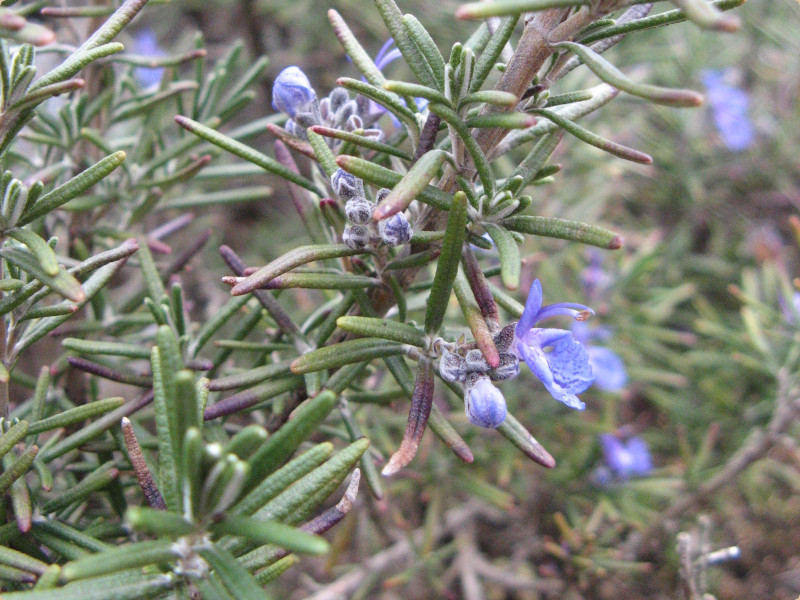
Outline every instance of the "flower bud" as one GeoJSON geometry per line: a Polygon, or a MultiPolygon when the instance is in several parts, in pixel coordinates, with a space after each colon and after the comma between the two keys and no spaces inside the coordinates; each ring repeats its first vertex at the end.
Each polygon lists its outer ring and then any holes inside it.
{"type": "Polygon", "coordinates": [[[519,374],[520,370],[519,359],[516,355],[509,353],[500,353],[500,364],[488,372],[489,376],[492,380],[499,381],[516,378],[519,374]]]}
{"type": "Polygon", "coordinates": [[[339,197],[345,200],[355,197],[364,197],[364,188],[362,180],[347,172],[342,169],[338,169],[331,177],[332,188],[339,197]]]}
{"type": "Polygon", "coordinates": [[[475,372],[484,373],[489,371],[490,366],[485,359],[480,349],[472,349],[467,352],[465,356],[466,367],[469,372],[475,372]]]}
{"type": "Polygon", "coordinates": [[[350,116],[356,114],[357,104],[353,101],[348,101],[336,110],[334,118],[334,126],[337,128],[343,128],[350,116]]]}
{"type": "Polygon", "coordinates": [[[445,381],[452,382],[463,380],[467,373],[466,362],[463,357],[455,353],[445,351],[440,359],[439,366],[439,372],[441,376],[445,381]]]}
{"type": "Polygon", "coordinates": [[[345,212],[348,220],[357,225],[364,225],[371,221],[375,205],[370,202],[365,198],[361,197],[353,197],[346,202],[345,208],[345,212]]]}
{"type": "Polygon", "coordinates": [[[364,125],[362,119],[358,115],[352,114],[347,120],[344,126],[345,131],[349,131],[362,130],[364,125]]]}
{"type": "Polygon", "coordinates": [[[376,203],[379,203],[383,201],[388,195],[391,191],[389,188],[380,188],[376,194],[376,203]]]}
{"type": "Polygon", "coordinates": [[[502,353],[508,351],[512,343],[515,336],[515,324],[511,324],[504,327],[499,333],[494,336],[493,340],[497,348],[498,352],[502,353]]]}
{"type": "Polygon", "coordinates": [[[378,228],[381,239],[389,246],[399,246],[409,242],[413,232],[410,224],[404,214],[399,213],[379,222],[378,228]]]}
{"type": "Polygon", "coordinates": [[[490,382],[489,378],[484,375],[479,376],[475,384],[467,388],[465,392],[465,412],[470,422],[481,427],[496,428],[504,422],[507,412],[505,399],[502,393],[490,382]]]}
{"type": "Polygon", "coordinates": [[[369,245],[371,237],[369,230],[365,227],[360,225],[351,225],[346,227],[342,235],[342,239],[344,244],[353,249],[363,249],[369,245]]]}
{"type": "Polygon", "coordinates": [[[332,113],[336,113],[342,106],[350,100],[348,92],[344,88],[338,87],[332,90],[328,96],[332,113]]]}
{"type": "Polygon", "coordinates": [[[296,113],[307,111],[316,99],[316,94],[307,77],[298,66],[291,66],[282,70],[275,80],[272,91],[273,98],[272,103],[274,109],[288,113],[291,117],[295,117],[296,113]]]}

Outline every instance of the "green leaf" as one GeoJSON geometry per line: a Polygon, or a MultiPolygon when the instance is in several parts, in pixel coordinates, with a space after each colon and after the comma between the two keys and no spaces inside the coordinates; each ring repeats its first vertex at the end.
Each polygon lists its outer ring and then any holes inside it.
{"type": "Polygon", "coordinates": [[[324,391],[296,410],[293,418],[286,423],[265,442],[266,443],[248,459],[248,463],[251,467],[251,474],[248,487],[253,487],[291,456],[297,448],[328,416],[336,403],[336,395],[329,391],[324,391]]]}
{"type": "Polygon", "coordinates": [[[56,497],[43,503],[40,508],[42,513],[46,514],[60,511],[67,507],[72,503],[83,500],[93,493],[109,486],[118,476],[119,472],[116,468],[112,468],[112,462],[109,461],[96,469],[91,473],[85,477],[77,484],[71,487],[56,497]]]}
{"type": "Polygon", "coordinates": [[[552,111],[545,109],[538,109],[534,112],[543,116],[582,141],[618,157],[638,163],[643,164],[652,164],[653,160],[650,155],[617,143],[602,137],[590,131],[552,111]]]}
{"type": "Polygon", "coordinates": [[[431,101],[437,102],[442,104],[449,105],[449,100],[437,89],[423,85],[400,81],[390,80],[383,83],[383,88],[388,91],[407,96],[425,98],[431,101]]]}
{"type": "Polygon", "coordinates": [[[206,548],[197,549],[200,556],[208,562],[227,590],[236,600],[267,600],[268,596],[253,578],[248,571],[244,569],[230,553],[217,545],[211,545],[206,548]]]}
{"type": "Polygon", "coordinates": [[[702,28],[728,32],[735,32],[741,27],[741,21],[736,15],[725,15],[712,5],[703,0],[672,0],[673,3],[696,25],[702,28]]]}
{"type": "Polygon", "coordinates": [[[320,348],[307,353],[294,360],[291,365],[292,372],[296,374],[304,374],[309,372],[326,370],[381,357],[405,353],[407,349],[404,345],[378,338],[362,338],[360,339],[350,340],[333,345],[320,348]]]}
{"type": "Polygon", "coordinates": [[[524,129],[536,125],[537,119],[533,116],[527,113],[515,112],[509,113],[499,113],[480,115],[470,118],[465,123],[467,127],[476,128],[524,129]]]}
{"type": "Polygon", "coordinates": [[[55,277],[47,273],[38,259],[38,257],[28,250],[21,247],[6,246],[0,249],[0,256],[24,271],[33,278],[41,282],[64,297],[75,302],[80,302],[85,299],[85,292],[77,279],[66,271],[58,268],[55,277]]]}
{"type": "Polygon", "coordinates": [[[67,581],[72,581],[94,577],[133,568],[139,568],[164,562],[172,562],[178,559],[180,555],[179,551],[172,540],[157,540],[128,544],[66,563],[62,568],[62,580],[67,581]]]}
{"type": "Polygon", "coordinates": [[[38,420],[31,423],[28,430],[28,435],[41,433],[62,427],[66,427],[103,414],[120,407],[124,404],[124,398],[110,398],[89,403],[64,411],[46,419],[38,420]]]}
{"type": "Polygon", "coordinates": [[[4,457],[10,450],[26,436],[29,428],[29,425],[27,421],[21,421],[11,426],[8,430],[0,436],[0,458],[4,457]]]}
{"type": "Polygon", "coordinates": [[[553,468],[556,464],[554,459],[513,415],[508,413],[505,420],[500,426],[496,428],[498,432],[519,449],[532,460],[547,468],[553,468]]]}
{"type": "Polygon", "coordinates": [[[180,126],[211,143],[245,160],[261,167],[266,171],[274,174],[300,186],[322,197],[326,195],[319,188],[310,181],[266,155],[230,137],[189,118],[178,115],[174,119],[180,126]]]}
{"type": "MultiPolygon", "coordinates": [[[[314,133],[323,136],[340,140],[381,153],[400,158],[410,162],[413,158],[410,154],[391,145],[376,140],[376,139],[363,135],[363,130],[357,130],[352,132],[318,125],[314,125],[310,129],[314,133]]],[[[334,171],[336,170],[335,159],[326,142],[325,147],[328,149],[330,160],[324,167],[332,166],[334,171]]]]}
{"type": "Polygon", "coordinates": [[[427,65],[434,78],[440,90],[444,90],[445,68],[445,64],[444,59],[430,35],[421,23],[413,15],[407,14],[402,17],[403,26],[409,38],[414,44],[427,65]]]}
{"type": "MultiPolygon", "coordinates": [[[[346,171],[362,179],[366,182],[379,187],[393,188],[403,179],[401,174],[366,160],[351,156],[340,155],[336,159],[337,165],[346,171]]],[[[440,210],[450,210],[451,195],[433,186],[427,186],[416,196],[418,200],[440,210]]]]}
{"type": "Polygon", "coordinates": [[[121,356],[133,359],[150,359],[150,348],[138,344],[92,340],[87,340],[79,338],[65,338],[62,342],[62,346],[66,349],[82,354],[95,355],[100,355],[121,356]]]}
{"type": "Polygon", "coordinates": [[[496,90],[486,90],[476,92],[468,95],[460,99],[458,106],[459,111],[466,106],[473,103],[485,103],[505,108],[515,108],[519,102],[519,98],[513,93],[496,90]]]}
{"type": "MultiPolygon", "coordinates": [[[[9,465],[0,476],[0,495],[5,493],[13,484],[29,470],[34,461],[39,449],[35,444],[26,448],[24,452],[9,465]]],[[[20,512],[15,508],[15,514],[18,520],[20,519],[20,512]]],[[[30,519],[30,508],[28,508],[27,514],[27,518],[30,519]]],[[[30,503],[29,497],[26,503],[30,503]]],[[[3,457],[7,460],[9,457],[3,457]]],[[[26,492],[28,487],[25,487],[26,492]]]]}
{"type": "Polygon", "coordinates": [[[495,194],[495,184],[494,175],[488,160],[475,139],[470,133],[468,128],[455,111],[444,105],[433,103],[429,105],[429,110],[438,116],[450,126],[454,129],[459,139],[463,142],[466,149],[469,153],[474,163],[483,187],[483,191],[489,198],[493,198],[495,194]]]}
{"type": "Polygon", "coordinates": [[[441,327],[449,300],[452,287],[458,271],[462,245],[466,235],[467,209],[467,198],[463,192],[457,192],[453,198],[452,205],[448,219],[442,248],[428,301],[425,319],[425,331],[432,335],[437,333],[441,327]]]}
{"type": "Polygon", "coordinates": [[[554,217],[532,216],[513,216],[504,219],[501,224],[510,230],[531,235],[551,237],[573,241],[606,249],[615,250],[622,248],[624,241],[622,237],[616,233],[602,227],[554,217]]]}
{"type": "Polygon", "coordinates": [[[174,374],[162,360],[162,349],[158,346],[154,346],[151,352],[151,367],[153,375],[153,383],[156,431],[159,449],[159,487],[169,510],[176,511],[180,509],[178,484],[179,480],[178,467],[178,442],[172,437],[178,428],[175,422],[177,416],[174,405],[176,393],[174,374]]]}
{"type": "MultiPolygon", "coordinates": [[[[510,15],[501,21],[499,25],[492,35],[483,51],[475,64],[471,81],[469,87],[469,92],[474,93],[479,91],[501,54],[515,28],[521,14],[516,11],[512,13],[505,13],[510,15]]],[[[459,11],[456,12],[457,16],[459,16],[459,11]]]]}
{"type": "Polygon", "coordinates": [[[21,226],[29,223],[38,218],[47,214],[72,199],[81,195],[112,172],[124,162],[127,153],[119,151],[106,157],[60,186],[42,196],[31,206],[25,210],[16,225],[21,226]]]}
{"type": "Polygon", "coordinates": [[[176,513],[144,507],[136,506],[128,508],[125,514],[125,520],[134,530],[164,537],[176,537],[193,534],[196,530],[194,525],[176,513]]]}
{"type": "Polygon", "coordinates": [[[703,102],[703,95],[690,90],[673,89],[635,82],[627,78],[627,76],[600,55],[588,47],[577,43],[566,41],[552,44],[553,48],[569,50],[578,56],[600,79],[616,88],[646,99],[656,103],[679,107],[693,107],[700,106],[703,102]]]}
{"type": "Polygon", "coordinates": [[[212,526],[212,531],[217,534],[230,535],[244,538],[259,545],[268,544],[274,544],[293,552],[309,554],[326,554],[329,550],[329,545],[325,539],[296,528],[274,521],[264,521],[242,516],[227,518],[212,526]]]}
{"type": "Polygon", "coordinates": [[[394,187],[384,200],[375,208],[373,215],[373,220],[378,221],[388,218],[406,209],[414,199],[422,193],[439,171],[447,155],[443,150],[433,150],[426,153],[417,160],[411,168],[394,187]]]}
{"type": "Polygon", "coordinates": [[[407,125],[418,135],[419,133],[419,126],[416,119],[415,112],[408,108],[395,94],[387,92],[381,87],[376,87],[368,83],[345,77],[337,79],[337,85],[341,86],[356,92],[376,102],[385,108],[402,122],[407,125]]]}
{"type": "Polygon", "coordinates": [[[110,600],[139,600],[143,598],[159,597],[175,586],[175,579],[164,574],[152,575],[142,575],[138,574],[134,577],[121,578],[118,573],[113,576],[76,582],[56,589],[27,591],[23,592],[4,593],[3,600],[110,600]]]}
{"type": "Polygon", "coordinates": [[[329,9],[327,14],[335,35],[354,64],[364,76],[369,83],[380,88],[385,80],[384,76],[361,45],[340,14],[335,9],[329,9]]]}
{"type": "Polygon", "coordinates": [[[333,452],[334,448],[330,442],[324,442],[313,447],[274,472],[264,479],[233,507],[229,510],[229,514],[237,514],[250,515],[262,507],[268,502],[329,458],[333,452]]]}
{"type": "Polygon", "coordinates": [[[501,264],[501,275],[503,283],[507,289],[514,290],[518,289],[521,272],[521,260],[518,246],[513,237],[505,228],[493,223],[485,223],[484,226],[492,240],[497,248],[501,264]]]}
{"type": "Polygon", "coordinates": [[[53,277],[57,275],[60,268],[54,252],[50,245],[46,241],[30,230],[19,228],[12,228],[7,233],[8,236],[27,246],[47,275],[53,277]]]}
{"type": "Polygon", "coordinates": [[[27,554],[0,544],[0,564],[11,566],[31,573],[42,574],[46,569],[48,565],[42,561],[30,556],[27,554]]]}
{"type": "Polygon", "coordinates": [[[493,338],[492,330],[477,305],[473,300],[473,295],[466,277],[463,272],[459,271],[454,281],[453,287],[460,306],[477,345],[486,361],[492,368],[500,364],[500,357],[493,338]]]}
{"type": "MultiPolygon", "coordinates": [[[[274,277],[264,283],[257,289],[285,289],[292,288],[315,289],[357,289],[379,285],[381,280],[371,277],[343,272],[339,273],[317,272],[290,272],[274,277]]],[[[239,278],[229,278],[228,282],[238,284],[239,278]]],[[[354,254],[363,254],[362,250],[353,253],[354,254]]]]}
{"type": "Polygon", "coordinates": [[[510,189],[512,185],[516,185],[515,194],[519,191],[524,190],[536,177],[554,151],[561,139],[561,134],[547,134],[538,141],[534,147],[522,161],[517,166],[507,179],[501,190],[510,189]],[[520,178],[515,184],[514,179],[518,177],[520,178]]]}
{"type": "Polygon", "coordinates": [[[300,246],[287,252],[249,276],[240,278],[230,292],[235,296],[246,294],[263,287],[276,277],[304,264],[321,260],[363,254],[364,250],[353,249],[343,244],[316,245],[300,246]]]}
{"type": "Polygon", "coordinates": [[[394,0],[374,0],[381,16],[404,59],[419,82],[430,87],[437,87],[438,82],[430,66],[408,34],[403,22],[403,15],[394,0]]]}
{"type": "Polygon", "coordinates": [[[351,316],[343,316],[336,320],[337,326],[343,330],[363,336],[386,339],[423,348],[428,344],[428,338],[424,333],[412,325],[378,318],[351,316]]]}

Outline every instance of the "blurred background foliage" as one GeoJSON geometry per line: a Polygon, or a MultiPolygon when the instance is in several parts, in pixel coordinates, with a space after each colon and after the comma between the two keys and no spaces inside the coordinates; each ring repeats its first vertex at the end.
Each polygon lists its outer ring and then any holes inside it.
{"type": "MultiPolygon", "coordinates": [[[[661,85],[703,89],[704,74],[713,69],[748,95],[753,142],[741,152],[729,149],[715,124],[712,106],[679,111],[622,96],[585,120],[599,134],[653,155],[655,166],[634,166],[566,137],[551,160],[564,168],[534,195],[535,213],[601,223],[625,235],[626,248],[599,258],[578,245],[538,238],[524,246],[523,290],[535,276],[542,281],[547,302],[568,298],[591,305],[598,315],[592,320],[612,333],[603,343],[621,356],[627,368],[628,384],[621,392],[587,391],[585,412],[567,412],[526,375],[503,387],[510,408],[559,462],[554,470],[541,470],[493,432],[469,426],[456,397],[436,397],[474,452],[475,463],[463,466],[428,433],[414,463],[398,477],[385,481],[382,500],[362,492],[355,510],[329,536],[331,553],[287,572],[274,589],[281,597],[348,598],[672,598],[688,587],[686,550],[676,549],[679,530],[714,549],[737,544],[742,556],[709,571],[707,589],[722,598],[797,598],[800,589],[800,452],[797,446],[799,321],[800,165],[797,160],[800,135],[800,5],[794,0],[752,0],[738,10],[744,26],[734,35],[702,33],[689,24],[634,34],[605,55],[615,64],[661,85]],[[604,476],[600,434],[617,432],[623,437],[640,436],[650,447],[654,469],[647,476],[627,479],[604,476]],[[589,290],[584,283],[593,259],[604,276],[602,290],[589,290]]],[[[126,34],[131,41],[145,28],[155,33],[161,51],[180,54],[195,48],[195,32],[203,33],[211,64],[225,56],[234,38],[243,42],[239,73],[261,55],[270,59],[256,98],[233,121],[240,126],[272,115],[269,99],[272,78],[286,65],[299,64],[324,95],[341,75],[357,76],[329,29],[325,6],[311,0],[187,0],[149,7],[126,34]]],[[[263,264],[291,247],[302,233],[283,182],[259,174],[218,180],[203,172],[177,196],[218,193],[231,186],[271,186],[270,198],[199,209],[194,231],[212,228],[212,241],[184,279],[196,318],[213,313],[228,297],[218,277],[227,273],[214,248],[224,243],[237,250],[248,264],[263,264]]],[[[375,458],[392,454],[405,426],[405,399],[394,410],[352,403],[354,420],[370,434],[375,458]]],[[[458,2],[402,2],[403,10],[416,14],[444,49],[471,29],[452,17],[458,2]]],[[[357,1],[332,2],[373,56],[386,38],[377,12],[357,1]]],[[[290,312],[300,320],[320,304],[313,291],[298,290],[290,312]]],[[[33,378],[47,358],[36,355],[16,368],[33,378]]],[[[595,80],[577,69],[564,83],[585,88],[595,80]]],[[[247,142],[271,155],[272,139],[260,132],[247,142]]],[[[339,422],[321,430],[330,436],[351,439],[339,422]]],[[[390,68],[393,79],[408,77],[399,61],[390,68]]],[[[509,155],[499,163],[510,171],[521,156],[509,155]]],[[[268,425],[270,409],[252,418],[268,425]]],[[[164,136],[179,135],[169,123],[164,136]]]]}

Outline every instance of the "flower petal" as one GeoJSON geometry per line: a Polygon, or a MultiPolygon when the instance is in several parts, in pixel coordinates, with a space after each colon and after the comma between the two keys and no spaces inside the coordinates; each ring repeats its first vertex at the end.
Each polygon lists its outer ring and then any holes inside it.
{"type": "Polygon", "coordinates": [[[556,303],[544,307],[538,311],[536,322],[542,321],[555,316],[564,315],[569,316],[575,319],[584,319],[586,314],[594,315],[594,311],[590,308],[581,304],[571,303],[556,303]]]}
{"type": "Polygon", "coordinates": [[[298,66],[289,66],[282,70],[275,80],[272,91],[272,104],[274,109],[288,113],[291,117],[295,117],[298,112],[305,112],[316,99],[316,94],[304,72],[298,66]]]}
{"type": "Polygon", "coordinates": [[[602,347],[587,346],[586,348],[594,377],[594,384],[597,388],[608,391],[619,391],[627,384],[627,374],[624,363],[620,357],[610,349],[602,347]]]}
{"type": "Polygon", "coordinates": [[[538,319],[538,314],[541,308],[543,296],[541,284],[537,278],[531,285],[526,302],[525,308],[517,325],[516,330],[519,334],[524,333],[532,329],[538,319]]]}
{"type": "Polygon", "coordinates": [[[481,427],[496,428],[504,422],[507,412],[505,399],[501,391],[491,384],[488,378],[482,377],[473,387],[468,390],[465,396],[465,411],[470,422],[481,427]]]}

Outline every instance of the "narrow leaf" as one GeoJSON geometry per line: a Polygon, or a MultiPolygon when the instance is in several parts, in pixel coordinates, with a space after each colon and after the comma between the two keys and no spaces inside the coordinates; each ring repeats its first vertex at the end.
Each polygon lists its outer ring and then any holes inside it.
{"type": "Polygon", "coordinates": [[[620,235],[602,227],[554,217],[532,216],[512,216],[503,220],[502,225],[511,230],[527,234],[564,239],[615,251],[623,247],[624,241],[620,235]]]}
{"type": "Polygon", "coordinates": [[[516,241],[510,233],[505,228],[493,223],[485,223],[484,225],[489,235],[497,248],[501,264],[501,276],[503,283],[508,290],[515,290],[518,288],[521,274],[521,260],[518,246],[516,241]]]}
{"type": "Polygon", "coordinates": [[[423,155],[402,178],[383,201],[374,209],[373,220],[377,222],[392,216],[406,209],[414,199],[426,189],[431,181],[437,174],[447,156],[445,152],[440,150],[433,150],[423,155]]]}
{"type": "Polygon", "coordinates": [[[462,245],[466,234],[467,208],[468,203],[466,196],[463,192],[457,192],[453,198],[452,207],[449,214],[442,248],[428,302],[425,320],[425,329],[428,334],[436,334],[441,327],[459,265],[462,245]]]}
{"type": "Polygon", "coordinates": [[[428,344],[427,336],[421,331],[412,325],[379,318],[352,316],[343,316],[336,320],[337,326],[343,330],[363,336],[390,340],[423,348],[428,344]]]}

